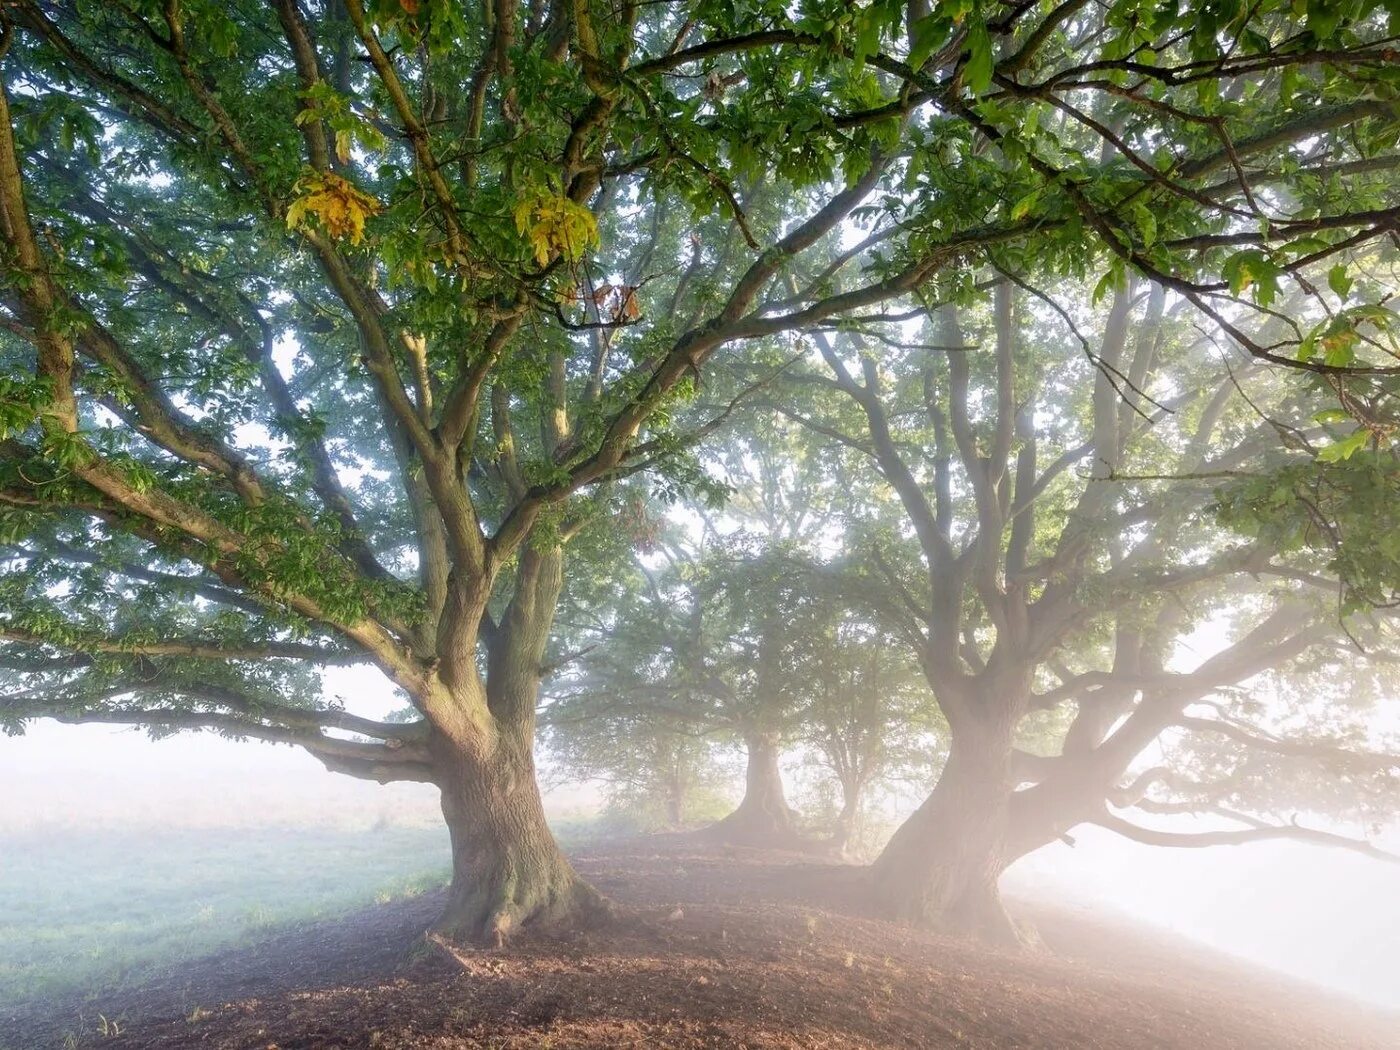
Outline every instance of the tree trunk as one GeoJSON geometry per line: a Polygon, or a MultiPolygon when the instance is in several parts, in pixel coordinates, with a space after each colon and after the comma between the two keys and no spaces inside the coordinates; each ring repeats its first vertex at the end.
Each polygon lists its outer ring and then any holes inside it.
{"type": "Polygon", "coordinates": [[[829,844],[834,853],[839,856],[845,856],[853,834],[859,813],[862,784],[853,780],[849,782],[843,779],[841,784],[843,804],[836,818],[829,844]]]}
{"type": "Polygon", "coordinates": [[[499,946],[517,929],[587,925],[604,917],[609,909],[602,897],[577,875],[558,846],[546,822],[528,739],[503,738],[491,759],[483,763],[456,754],[439,761],[442,809],[450,832],[453,870],[446,906],[432,930],[456,941],[499,946]]]}
{"type": "Polygon", "coordinates": [[[983,731],[954,734],[946,767],[929,798],[902,824],[870,869],[877,899],[896,917],[1008,945],[1023,944],[1028,936],[1014,925],[999,900],[998,880],[1010,862],[1006,845],[1011,788],[1009,733],[983,731]]]}
{"type": "Polygon", "coordinates": [[[434,930],[455,940],[499,945],[515,931],[524,927],[579,926],[598,920],[610,910],[603,898],[576,874],[555,841],[546,822],[533,759],[535,716],[541,667],[562,579],[562,550],[530,546],[520,555],[515,592],[487,647],[485,688],[492,733],[482,750],[457,745],[445,732],[429,741],[452,845],[453,873],[447,905],[434,930]]]}
{"type": "Polygon", "coordinates": [[[745,794],[736,810],[707,830],[712,834],[727,841],[746,845],[769,846],[795,845],[801,840],[796,828],[796,813],[787,805],[779,768],[780,742],[778,734],[769,732],[746,734],[747,760],[745,794]]]}
{"type": "Polygon", "coordinates": [[[665,804],[665,811],[668,827],[672,830],[678,830],[683,826],[684,818],[686,786],[683,772],[678,769],[673,769],[668,777],[665,804]]]}

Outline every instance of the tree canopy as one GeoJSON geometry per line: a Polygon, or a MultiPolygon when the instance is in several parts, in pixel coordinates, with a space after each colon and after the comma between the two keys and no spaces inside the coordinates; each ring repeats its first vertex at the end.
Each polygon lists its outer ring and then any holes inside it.
{"type": "MultiPolygon", "coordinates": [[[[436,783],[454,843],[454,882],[443,930],[497,942],[522,923],[572,921],[603,906],[554,846],[533,784],[538,685],[558,654],[555,608],[647,499],[719,494],[703,451],[764,401],[874,463],[892,492],[850,510],[852,557],[883,582],[872,608],[907,642],[954,734],[944,794],[992,807],[967,878],[918,882],[911,911],[930,912],[995,879],[1010,811],[1072,796],[1075,820],[1119,821],[1091,806],[1188,703],[1264,667],[1247,649],[1289,660],[1327,631],[1281,592],[1340,575],[1348,612],[1392,599],[1394,532],[1374,523],[1395,485],[1390,398],[1395,380],[1396,7],[1362,0],[1238,3],[952,2],[459,0],[16,0],[0,9],[0,543],[0,663],[8,670],[0,721],[11,732],[37,716],[214,731],[299,745],[340,773],[436,783]],[[1252,571],[1290,584],[1221,596],[1239,641],[1191,672],[1168,671],[1169,641],[1207,616],[1173,604],[1252,571]],[[357,661],[379,668],[413,711],[404,721],[366,720],[323,701],[315,668],[357,661]],[[1074,701],[1063,764],[1023,780],[1011,736],[1023,713],[1074,701]],[[1196,538],[1204,500],[1253,542],[1196,538]],[[1124,475],[1229,472],[1219,493],[1124,475]],[[1269,367],[1266,395],[1238,375],[1246,361],[1269,367]],[[1099,755],[1087,781],[1069,739],[1099,755]]],[[[940,871],[936,858],[895,838],[901,866],[940,871]]],[[[1063,832],[1058,814],[1034,836],[1063,832]]]]}

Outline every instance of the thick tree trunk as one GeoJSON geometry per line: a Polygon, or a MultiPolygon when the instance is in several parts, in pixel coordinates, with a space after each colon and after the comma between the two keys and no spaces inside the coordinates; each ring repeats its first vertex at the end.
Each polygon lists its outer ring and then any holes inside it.
{"type": "Polygon", "coordinates": [[[769,846],[793,845],[801,840],[796,827],[796,813],[787,805],[779,768],[780,740],[777,733],[757,732],[746,735],[747,759],[745,793],[737,809],[707,830],[709,834],[727,841],[746,845],[769,846]]]}
{"type": "Polygon", "coordinates": [[[608,905],[574,870],[560,850],[546,822],[528,741],[503,740],[490,761],[481,764],[461,755],[439,761],[442,807],[451,838],[453,870],[446,907],[432,929],[452,940],[498,946],[519,929],[587,925],[607,915],[608,905]]]}
{"type": "Polygon", "coordinates": [[[1014,925],[1001,904],[997,882],[1010,861],[1007,851],[1008,815],[1011,793],[1009,733],[983,733],[955,734],[945,768],[932,794],[897,831],[870,869],[877,897],[895,917],[1008,945],[1023,944],[1028,936],[1014,925]]]}
{"type": "Polygon", "coordinates": [[[546,822],[532,755],[539,676],[562,577],[562,551],[530,546],[520,556],[515,592],[487,647],[485,687],[491,729],[485,745],[459,746],[448,734],[440,734],[429,742],[452,844],[453,872],[446,908],[433,929],[451,939],[498,945],[520,928],[586,925],[603,917],[610,910],[599,894],[579,878],[557,845],[546,822]]]}

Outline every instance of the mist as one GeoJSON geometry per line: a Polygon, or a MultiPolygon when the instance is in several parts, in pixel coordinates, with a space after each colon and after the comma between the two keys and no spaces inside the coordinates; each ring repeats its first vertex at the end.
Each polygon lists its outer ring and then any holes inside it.
{"type": "MultiPolygon", "coordinates": [[[[1364,1002],[1400,1012],[1400,897],[1394,865],[1340,851],[1286,842],[1172,851],[1131,843],[1099,829],[1076,831],[1073,846],[1058,842],[1019,861],[1006,875],[1011,896],[1061,905],[1084,915],[1146,923],[1185,939],[1364,1002]]],[[[38,724],[22,739],[0,738],[0,898],[20,899],[24,887],[5,883],[20,850],[42,855],[53,836],[117,831],[133,852],[141,852],[152,833],[215,828],[236,842],[239,835],[271,825],[290,828],[345,827],[372,845],[375,831],[394,824],[433,830],[421,853],[396,858],[404,873],[448,869],[449,857],[436,790],[426,785],[376,785],[328,774],[315,760],[293,748],[258,746],[201,735],[154,741],[139,730],[38,724]]],[[[552,820],[577,823],[595,818],[604,805],[597,784],[556,786],[544,796],[552,820]]],[[[392,699],[376,704],[359,688],[352,709],[368,717],[382,716],[392,699]]],[[[1373,840],[1382,847],[1400,850],[1400,834],[1393,828],[1373,840]]],[[[907,815],[908,802],[881,815],[892,824],[907,815]]],[[[1165,825],[1185,830],[1211,823],[1177,819],[1165,825]]],[[[135,881],[123,890],[136,900],[146,891],[135,881]]],[[[344,672],[345,684],[356,681],[355,672],[344,672]]]]}

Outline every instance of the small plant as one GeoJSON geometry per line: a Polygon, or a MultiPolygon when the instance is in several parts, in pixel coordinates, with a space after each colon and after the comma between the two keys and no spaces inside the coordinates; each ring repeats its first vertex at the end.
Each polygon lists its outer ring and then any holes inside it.
{"type": "Polygon", "coordinates": [[[105,1038],[114,1038],[118,1036],[122,1033],[122,1028],[118,1021],[114,1019],[109,1019],[103,1014],[98,1014],[98,1032],[105,1038]]]}

